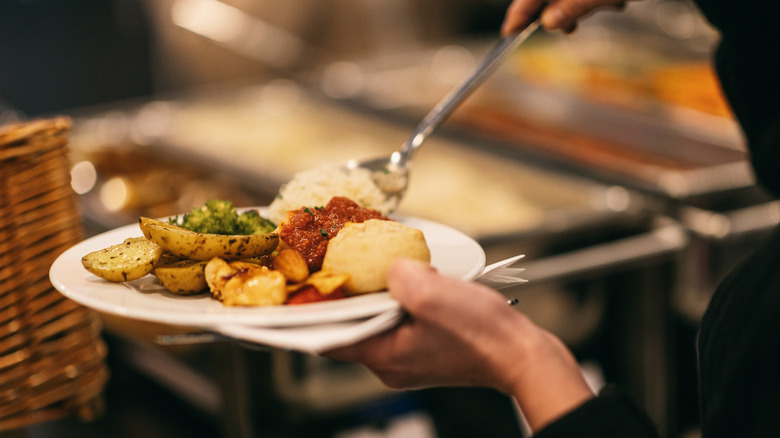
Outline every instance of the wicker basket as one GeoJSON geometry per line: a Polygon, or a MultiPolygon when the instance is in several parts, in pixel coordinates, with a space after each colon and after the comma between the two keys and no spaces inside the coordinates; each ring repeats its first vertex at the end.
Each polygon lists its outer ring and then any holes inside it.
{"type": "Polygon", "coordinates": [[[74,193],[71,189],[67,148],[70,120],[66,118],[53,118],[0,127],[0,431],[19,429],[31,424],[75,415],[84,420],[92,420],[102,412],[102,393],[109,375],[105,361],[106,347],[101,337],[100,320],[94,312],[64,297],[53,288],[48,277],[49,268],[59,254],[83,238],[82,226],[74,193]]]}

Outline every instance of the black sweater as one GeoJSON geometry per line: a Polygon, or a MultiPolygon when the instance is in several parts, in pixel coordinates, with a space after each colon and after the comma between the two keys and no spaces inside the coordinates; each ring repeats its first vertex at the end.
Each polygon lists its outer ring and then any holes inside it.
{"type": "MultiPolygon", "coordinates": [[[[757,250],[723,280],[716,290],[701,323],[698,347],[700,383],[701,427],[704,438],[755,438],[780,437],[780,228],[777,228],[757,250]]],[[[774,1],[744,2],[729,0],[698,0],[699,7],[712,24],[721,31],[721,41],[715,57],[715,65],[724,91],[744,132],[757,181],[776,197],[780,194],[780,29],[776,22],[780,16],[780,4],[774,1]]],[[[537,433],[536,438],[572,437],[629,438],[655,437],[656,433],[645,414],[619,393],[610,389],[537,433]]]]}

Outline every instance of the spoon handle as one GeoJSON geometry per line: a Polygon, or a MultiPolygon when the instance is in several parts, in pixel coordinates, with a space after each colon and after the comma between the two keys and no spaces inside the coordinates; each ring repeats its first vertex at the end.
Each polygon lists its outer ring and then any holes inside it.
{"type": "Polygon", "coordinates": [[[519,33],[500,39],[486,56],[465,81],[447,95],[429,112],[417,127],[412,135],[402,147],[400,164],[405,165],[415,151],[419,148],[429,135],[443,123],[465,99],[493,73],[509,54],[530,36],[540,25],[538,18],[519,33]]]}

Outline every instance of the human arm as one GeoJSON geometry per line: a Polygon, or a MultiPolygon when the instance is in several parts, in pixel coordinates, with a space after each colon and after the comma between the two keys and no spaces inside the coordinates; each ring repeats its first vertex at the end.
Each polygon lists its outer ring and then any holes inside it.
{"type": "Polygon", "coordinates": [[[514,0],[508,7],[501,30],[502,35],[506,36],[520,30],[532,21],[538,14],[543,27],[548,30],[559,30],[569,33],[575,30],[578,21],[591,12],[603,8],[623,8],[627,0],[514,0]]]}
{"type": "Polygon", "coordinates": [[[332,351],[327,354],[331,358],[363,363],[391,388],[417,388],[437,386],[476,386],[491,387],[516,398],[532,430],[538,430],[595,396],[583,378],[576,360],[559,339],[531,322],[525,315],[508,306],[504,297],[495,291],[480,285],[444,277],[428,267],[406,260],[398,262],[392,267],[388,279],[390,293],[399,301],[409,314],[407,320],[395,329],[352,346],[332,351]]]}

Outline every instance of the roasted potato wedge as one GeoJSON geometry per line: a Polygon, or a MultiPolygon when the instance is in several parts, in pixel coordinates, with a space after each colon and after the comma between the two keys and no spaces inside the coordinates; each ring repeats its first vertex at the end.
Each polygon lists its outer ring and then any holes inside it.
{"type": "Polygon", "coordinates": [[[323,295],[327,296],[346,284],[350,279],[350,274],[346,273],[336,273],[326,270],[321,270],[312,274],[306,279],[304,283],[313,286],[323,295]]]}
{"type": "Polygon", "coordinates": [[[89,253],[82,258],[82,265],[90,272],[99,277],[112,282],[121,282],[134,280],[151,273],[163,254],[163,249],[155,243],[142,237],[126,239],[123,243],[89,253]]]}
{"type": "Polygon", "coordinates": [[[285,287],[286,281],[284,275],[267,267],[240,261],[227,262],[217,257],[207,263],[205,270],[205,276],[213,297],[217,299],[227,306],[270,306],[283,304],[287,296],[285,287]]]}
{"type": "Polygon", "coordinates": [[[166,251],[180,257],[195,260],[208,261],[215,257],[227,260],[237,260],[258,257],[270,253],[278,246],[279,238],[278,233],[272,233],[249,235],[233,235],[201,234],[151,218],[141,217],[139,221],[140,228],[146,238],[156,243],[166,251]]]}
{"type": "Polygon", "coordinates": [[[305,258],[299,251],[287,248],[280,251],[273,259],[273,269],[274,269],[282,273],[286,278],[288,282],[295,283],[304,281],[309,275],[309,269],[305,258]]]}
{"type": "Polygon", "coordinates": [[[156,266],[158,266],[165,265],[184,260],[188,260],[185,258],[183,258],[172,254],[167,252],[163,252],[163,254],[158,262],[156,266]]]}
{"type": "Polygon", "coordinates": [[[190,295],[205,291],[208,286],[205,277],[204,271],[207,261],[187,260],[180,260],[169,263],[156,266],[153,272],[163,286],[170,291],[179,295],[190,295]]]}

